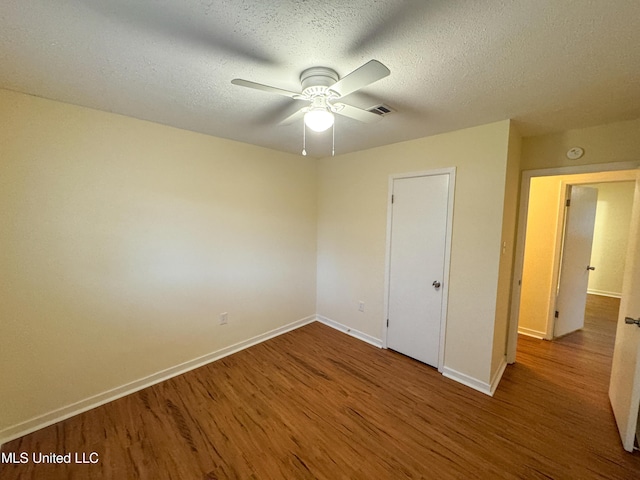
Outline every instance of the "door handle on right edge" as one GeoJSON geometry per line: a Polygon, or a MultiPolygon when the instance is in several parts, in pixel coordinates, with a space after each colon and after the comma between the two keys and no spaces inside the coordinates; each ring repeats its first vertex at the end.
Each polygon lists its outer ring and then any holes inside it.
{"type": "Polygon", "coordinates": [[[436,280],[436,281],[433,282],[432,286],[437,289],[440,288],[441,284],[440,282],[436,280]]]}
{"type": "Polygon", "coordinates": [[[595,267],[588,265],[587,268],[587,270],[591,270],[591,271],[595,270],[595,267]]]}

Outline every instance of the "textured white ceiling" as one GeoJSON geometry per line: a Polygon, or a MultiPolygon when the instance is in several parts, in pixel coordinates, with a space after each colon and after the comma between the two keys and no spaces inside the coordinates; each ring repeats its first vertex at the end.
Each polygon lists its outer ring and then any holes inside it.
{"type": "MultiPolygon", "coordinates": [[[[282,127],[276,123],[305,104],[286,98],[233,85],[229,82],[237,77],[299,92],[299,72],[311,66],[328,66],[344,76],[372,58],[381,61],[392,71],[390,76],[344,99],[346,103],[365,108],[384,102],[397,111],[371,126],[338,116],[336,123],[336,153],[348,152],[510,118],[516,119],[525,136],[640,117],[640,0],[449,0],[431,1],[371,0],[277,0],[3,0],[0,9],[0,87],[290,152],[301,151],[302,122],[282,127]]],[[[330,154],[331,133],[308,135],[307,150],[316,157],[330,154]]]]}

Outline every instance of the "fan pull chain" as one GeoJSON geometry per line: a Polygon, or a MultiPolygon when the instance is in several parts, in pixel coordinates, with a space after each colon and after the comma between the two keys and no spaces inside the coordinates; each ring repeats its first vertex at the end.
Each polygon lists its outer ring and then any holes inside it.
{"type": "Polygon", "coordinates": [[[306,148],[306,125],[303,121],[303,144],[302,155],[305,156],[307,155],[306,148]]]}
{"type": "Polygon", "coordinates": [[[335,122],[332,126],[332,156],[335,156],[335,122]]]}

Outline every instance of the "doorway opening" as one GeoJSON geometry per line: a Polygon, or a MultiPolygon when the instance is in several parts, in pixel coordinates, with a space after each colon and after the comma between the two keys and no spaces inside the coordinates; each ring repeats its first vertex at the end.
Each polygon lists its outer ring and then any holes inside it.
{"type": "MultiPolygon", "coordinates": [[[[601,184],[615,182],[626,182],[635,181],[639,164],[635,162],[567,167],[523,172],[520,198],[518,227],[516,245],[509,333],[507,343],[507,363],[515,363],[518,337],[519,333],[549,340],[553,339],[553,328],[555,324],[555,307],[559,276],[564,226],[566,196],[569,185],[601,184]],[[530,281],[537,282],[532,286],[545,293],[535,295],[533,302],[522,289],[525,264],[525,248],[528,244],[527,233],[544,237],[545,241],[539,250],[532,250],[535,266],[541,265],[542,271],[532,273],[530,281]],[[537,211],[540,218],[531,217],[532,224],[529,226],[530,196],[534,182],[541,182],[543,193],[538,196],[547,204],[540,205],[537,211]],[[520,325],[520,312],[523,307],[535,312],[535,321],[520,325]],[[545,194],[544,187],[551,187],[545,194]]],[[[533,207],[530,212],[536,213],[533,207]]]]}
{"type": "MultiPolygon", "coordinates": [[[[562,344],[579,343],[575,340],[586,336],[584,331],[573,337],[569,335],[552,342],[546,342],[542,339],[553,339],[554,331],[550,326],[556,323],[557,318],[548,319],[542,336],[536,339],[526,335],[520,335],[520,339],[527,344],[529,339],[542,348],[532,356],[542,352],[540,361],[552,361],[553,371],[561,372],[564,381],[574,381],[581,372],[570,365],[566,368],[558,368],[566,363],[566,352],[570,352],[571,360],[580,360],[584,382],[582,388],[587,396],[595,389],[604,390],[598,398],[608,397],[624,448],[629,451],[633,451],[633,439],[636,433],[640,399],[640,368],[636,368],[635,357],[640,354],[640,337],[635,330],[625,329],[626,320],[625,316],[633,316],[640,306],[634,293],[640,284],[640,244],[639,240],[640,184],[637,162],[628,162],[623,164],[599,165],[523,172],[514,273],[514,278],[509,337],[507,345],[507,363],[515,363],[518,345],[520,309],[522,305],[522,289],[525,258],[526,237],[532,180],[536,177],[549,177],[572,176],[564,182],[566,187],[560,191],[565,194],[570,185],[601,184],[616,182],[635,181],[635,185],[631,219],[628,234],[629,247],[624,257],[626,265],[622,291],[619,315],[611,342],[615,347],[602,357],[607,357],[606,369],[599,374],[590,367],[597,358],[588,348],[569,350],[563,350],[562,344]],[[556,354],[555,361],[548,355],[545,359],[545,350],[556,354]],[[633,354],[632,362],[627,361],[628,354],[633,354]]],[[[548,311],[555,313],[555,297],[558,286],[560,249],[553,249],[554,261],[550,282],[551,286],[548,311]]],[[[564,222],[555,224],[561,235],[553,239],[556,245],[562,242],[564,222]]],[[[564,211],[560,210],[559,217],[563,219],[564,211]]],[[[605,297],[600,290],[599,297],[605,297]]]]}
{"type": "MultiPolygon", "coordinates": [[[[607,316],[615,302],[600,297],[619,299],[621,297],[625,258],[635,182],[623,179],[627,174],[621,173],[619,178],[601,182],[602,174],[591,174],[536,177],[531,179],[529,196],[524,251],[523,271],[521,276],[518,333],[542,339],[550,340],[579,331],[584,327],[585,307],[597,308],[598,304],[607,305],[607,316]]],[[[590,312],[592,319],[596,313],[590,312]]]]}

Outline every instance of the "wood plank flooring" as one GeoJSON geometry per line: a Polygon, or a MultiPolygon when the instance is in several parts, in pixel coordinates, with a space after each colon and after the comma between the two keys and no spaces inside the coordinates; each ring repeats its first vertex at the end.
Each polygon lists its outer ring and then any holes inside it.
{"type": "Polygon", "coordinates": [[[616,301],[591,299],[585,329],[553,343],[525,337],[519,339],[518,362],[508,368],[494,399],[445,378],[434,369],[396,353],[378,349],[316,322],[201,368],[34,433],[3,446],[2,452],[99,453],[98,464],[0,464],[1,479],[368,479],[516,479],[640,479],[640,455],[622,450],[607,397],[607,389],[615,324],[616,301]]]}

